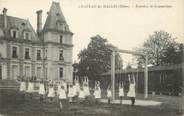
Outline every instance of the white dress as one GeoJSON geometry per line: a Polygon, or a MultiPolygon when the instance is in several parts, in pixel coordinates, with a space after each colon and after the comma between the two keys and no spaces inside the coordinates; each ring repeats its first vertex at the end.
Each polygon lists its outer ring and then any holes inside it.
{"type": "Polygon", "coordinates": [[[64,89],[60,89],[59,94],[59,99],[66,99],[66,93],[64,89]]]}
{"type": "Polygon", "coordinates": [[[97,90],[95,90],[94,94],[95,98],[98,98],[96,99],[101,98],[101,90],[99,89],[97,90]]]}
{"type": "Polygon", "coordinates": [[[57,93],[59,96],[59,93],[61,89],[61,84],[59,84],[57,88],[57,93]]]}
{"type": "Polygon", "coordinates": [[[73,89],[73,96],[77,96],[76,84],[75,86],[74,84],[73,89]]]}
{"type": "Polygon", "coordinates": [[[80,90],[80,86],[79,83],[76,83],[75,87],[76,85],[76,92],[78,92],[79,94],[80,90]]]}
{"type": "Polygon", "coordinates": [[[79,98],[85,98],[85,95],[84,90],[80,90],[79,94],[79,98]]]}
{"type": "Polygon", "coordinates": [[[121,88],[119,90],[119,97],[125,96],[124,95],[124,90],[125,89],[121,88]]]}
{"type": "Polygon", "coordinates": [[[90,94],[89,87],[88,86],[84,86],[84,90],[85,96],[89,96],[90,94]]]}
{"type": "Polygon", "coordinates": [[[49,90],[48,97],[55,97],[54,87],[53,89],[53,87],[49,87],[49,90]]]}
{"type": "Polygon", "coordinates": [[[129,86],[129,90],[127,94],[128,97],[135,97],[136,96],[135,91],[135,84],[130,84],[129,86]]]}
{"type": "Polygon", "coordinates": [[[74,91],[73,87],[69,87],[68,97],[74,97],[74,91]]]}
{"type": "Polygon", "coordinates": [[[108,98],[112,97],[112,93],[111,90],[107,90],[107,96],[108,98]]]}
{"type": "Polygon", "coordinates": [[[34,91],[34,83],[33,82],[29,82],[28,85],[27,93],[28,92],[29,93],[33,93],[34,91]]]}
{"type": "Polygon", "coordinates": [[[20,85],[20,89],[18,90],[22,92],[26,91],[26,83],[25,82],[21,82],[20,85]]]}
{"type": "Polygon", "coordinates": [[[45,93],[45,88],[43,83],[39,83],[39,94],[41,95],[45,95],[46,91],[45,93]]]}

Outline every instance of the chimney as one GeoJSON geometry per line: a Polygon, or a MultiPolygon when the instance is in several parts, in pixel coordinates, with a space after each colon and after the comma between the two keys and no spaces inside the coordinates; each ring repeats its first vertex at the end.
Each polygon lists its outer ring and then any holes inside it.
{"type": "Polygon", "coordinates": [[[7,9],[5,7],[3,10],[3,25],[6,30],[7,27],[7,9]]]}
{"type": "Polygon", "coordinates": [[[40,10],[36,12],[37,14],[37,34],[41,34],[40,33],[42,29],[42,10],[40,10]]]}

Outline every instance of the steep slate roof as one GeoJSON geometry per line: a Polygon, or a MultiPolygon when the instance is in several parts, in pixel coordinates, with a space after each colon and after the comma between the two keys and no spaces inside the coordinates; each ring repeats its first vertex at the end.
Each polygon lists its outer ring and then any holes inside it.
{"type": "MultiPolygon", "coordinates": [[[[10,30],[11,28],[15,28],[19,30],[19,34],[20,32],[22,37],[22,32],[25,31],[25,30],[30,32],[32,37],[32,40],[39,40],[37,35],[35,31],[32,26],[28,20],[15,17],[9,16],[7,16],[7,29],[10,30]]],[[[4,15],[0,14],[0,28],[3,28],[3,16],[4,15]]]]}
{"type": "Polygon", "coordinates": [[[43,30],[52,29],[61,31],[66,32],[70,32],[68,25],[63,14],[61,10],[60,5],[58,2],[52,2],[52,4],[49,12],[48,13],[48,14],[43,30]],[[62,26],[64,27],[59,27],[59,29],[57,24],[58,23],[62,26]]]}

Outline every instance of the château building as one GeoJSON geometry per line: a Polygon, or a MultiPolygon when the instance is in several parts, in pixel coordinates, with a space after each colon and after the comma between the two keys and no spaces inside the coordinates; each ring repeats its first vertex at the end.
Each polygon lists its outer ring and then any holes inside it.
{"type": "Polygon", "coordinates": [[[47,16],[44,26],[42,26],[42,10],[36,11],[37,17],[37,33],[33,28],[29,21],[29,20],[18,18],[19,17],[8,16],[7,10],[5,7],[2,14],[0,14],[0,79],[16,80],[18,76],[24,76],[27,78],[32,76],[36,76],[37,78],[58,79],[65,79],[71,83],[73,77],[72,60],[72,54],[73,48],[72,39],[73,33],[71,32],[63,14],[60,7],[60,4],[56,2],[53,2],[47,16]]]}

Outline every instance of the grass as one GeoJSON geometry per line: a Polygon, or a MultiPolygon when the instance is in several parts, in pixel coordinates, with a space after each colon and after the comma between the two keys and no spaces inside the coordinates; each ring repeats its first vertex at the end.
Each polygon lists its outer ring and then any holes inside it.
{"type": "MultiPolygon", "coordinates": [[[[39,99],[37,95],[34,95],[34,99],[31,100],[27,95],[25,100],[26,101],[22,100],[21,94],[16,90],[0,90],[0,114],[4,115],[5,116],[181,116],[181,115],[177,109],[172,109],[174,108],[167,107],[164,105],[157,107],[159,106],[151,106],[147,107],[139,106],[119,105],[111,104],[101,104],[103,103],[96,104],[90,100],[90,102],[86,102],[82,104],[78,103],[71,104],[67,103],[63,105],[66,106],[62,111],[58,111],[57,102],[55,101],[52,103],[48,103],[47,101],[43,103],[39,102],[38,98],[39,99]]],[[[169,103],[169,101],[166,102],[169,103]]]]}

